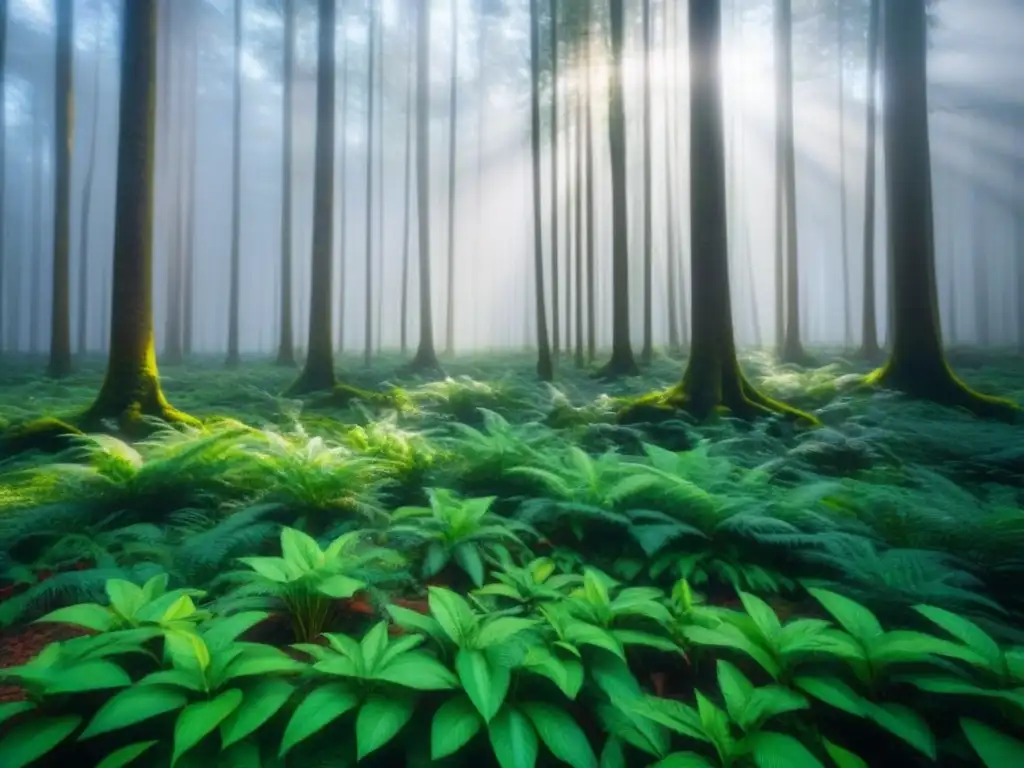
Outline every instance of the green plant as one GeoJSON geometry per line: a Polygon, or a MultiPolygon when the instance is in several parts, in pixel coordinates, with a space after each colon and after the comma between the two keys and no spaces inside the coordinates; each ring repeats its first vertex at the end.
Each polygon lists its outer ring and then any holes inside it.
{"type": "Polygon", "coordinates": [[[557,566],[552,559],[543,557],[534,559],[522,566],[516,566],[508,552],[498,551],[498,558],[500,568],[492,572],[492,577],[497,581],[474,590],[473,595],[480,597],[494,597],[506,599],[527,607],[534,607],[543,602],[557,601],[566,597],[570,589],[574,588],[580,584],[583,578],[578,575],[557,573],[557,566]]]}
{"type": "Polygon", "coordinates": [[[485,574],[485,560],[496,558],[510,545],[525,551],[526,546],[519,534],[532,533],[529,527],[521,523],[504,519],[490,511],[495,497],[460,499],[454,492],[443,489],[427,489],[430,507],[403,507],[392,513],[392,520],[400,523],[389,528],[389,535],[411,538],[425,549],[420,576],[425,579],[435,578],[452,560],[469,578],[475,587],[483,586],[485,574]]]}

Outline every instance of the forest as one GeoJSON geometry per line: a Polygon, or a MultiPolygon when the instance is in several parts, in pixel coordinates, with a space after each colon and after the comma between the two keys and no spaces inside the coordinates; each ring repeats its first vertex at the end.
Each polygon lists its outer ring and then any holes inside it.
{"type": "Polygon", "coordinates": [[[616,768],[1024,767],[1024,188],[1024,6],[1016,0],[0,0],[0,766],[304,768],[364,765],[616,768]]]}

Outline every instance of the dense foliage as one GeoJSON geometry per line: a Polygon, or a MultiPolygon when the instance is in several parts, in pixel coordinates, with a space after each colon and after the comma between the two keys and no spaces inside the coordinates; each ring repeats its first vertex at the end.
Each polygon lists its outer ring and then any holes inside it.
{"type": "MultiPolygon", "coordinates": [[[[515,374],[517,361],[484,361],[443,382],[405,381],[371,403],[305,405],[264,393],[289,373],[256,366],[231,374],[215,369],[168,377],[168,390],[206,423],[133,444],[100,434],[73,438],[55,453],[20,454],[0,464],[1,621],[8,642],[56,626],[63,634],[1,671],[0,750],[6,767],[74,761],[82,765],[418,765],[725,766],[1024,765],[1024,605],[1015,586],[1022,578],[1024,444],[1017,426],[987,423],[892,397],[845,390],[852,366],[842,360],[820,370],[779,369],[756,357],[747,361],[758,384],[813,411],[827,426],[801,433],[782,422],[615,423],[617,401],[650,389],[651,380],[625,382],[610,396],[589,379],[567,375],[561,389],[540,390],[515,374]]],[[[72,402],[91,374],[44,385],[15,370],[6,382],[2,416],[13,420],[72,402]]],[[[1019,374],[1000,361],[978,374],[1010,381],[1019,374]]],[[[656,363],[650,378],[672,380],[678,363],[656,363]]]]}

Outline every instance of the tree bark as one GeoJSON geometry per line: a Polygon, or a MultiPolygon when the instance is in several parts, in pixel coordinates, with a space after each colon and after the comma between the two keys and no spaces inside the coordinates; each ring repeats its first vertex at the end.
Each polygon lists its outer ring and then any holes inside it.
{"type": "Polygon", "coordinates": [[[412,54],[415,43],[415,26],[409,22],[409,52],[407,66],[405,158],[404,177],[404,228],[403,233],[400,312],[400,350],[403,357],[407,354],[408,336],[410,252],[411,248],[411,198],[412,144],[414,117],[413,111],[414,101],[414,58],[412,54]]]}
{"type": "Polygon", "coordinates": [[[374,93],[378,14],[374,3],[369,3],[368,53],[367,68],[367,153],[365,202],[366,200],[366,239],[365,284],[364,353],[364,362],[368,367],[372,361],[373,347],[373,241],[373,162],[376,145],[374,130],[375,95],[374,93]]]}
{"type": "Polygon", "coordinates": [[[234,70],[233,79],[232,148],[232,202],[229,301],[229,320],[227,366],[232,369],[240,364],[240,281],[241,235],[240,228],[241,206],[241,136],[242,90],[241,62],[242,40],[243,0],[234,0],[234,70]]]}
{"type": "Polygon", "coordinates": [[[189,0],[189,36],[187,40],[187,118],[184,125],[187,132],[186,155],[184,162],[185,184],[187,198],[184,227],[184,248],[182,268],[182,343],[183,357],[187,358],[191,356],[194,344],[195,294],[195,212],[196,206],[195,185],[198,132],[198,33],[200,8],[198,0],[189,0]]]}
{"type": "Polygon", "coordinates": [[[838,68],[838,110],[840,182],[840,213],[844,294],[844,347],[849,350],[853,344],[853,331],[848,221],[845,124],[845,40],[844,27],[845,19],[843,0],[837,0],[837,46],[838,68]]]}
{"type": "MultiPolygon", "coordinates": [[[[6,98],[0,98],[0,221],[6,221],[6,98]]],[[[7,311],[5,278],[6,274],[6,252],[5,243],[6,227],[0,227],[0,352],[3,351],[6,337],[5,316],[7,311]]],[[[0,0],[0,93],[6,93],[7,2],[7,0],[0,0]]],[[[13,322],[17,322],[16,317],[13,322]]]]}
{"type": "Polygon", "coordinates": [[[276,363],[281,366],[292,367],[296,364],[294,347],[293,268],[292,250],[293,246],[292,222],[293,218],[293,160],[294,154],[293,137],[295,43],[295,0],[283,0],[284,39],[283,44],[284,52],[282,117],[283,121],[281,223],[281,244],[279,313],[279,343],[276,363]]]}
{"type": "Polygon", "coordinates": [[[534,238],[534,273],[536,332],[538,351],[537,374],[542,381],[553,381],[553,363],[548,333],[544,282],[543,227],[541,189],[541,130],[540,107],[540,23],[538,7],[538,0],[530,0],[531,86],[531,138],[532,160],[532,191],[534,238]]]}
{"type": "Polygon", "coordinates": [[[72,0],[58,0],[56,7],[56,51],[54,121],[54,179],[53,198],[54,212],[51,319],[51,332],[48,373],[52,378],[63,378],[71,372],[70,313],[70,181],[73,134],[73,55],[74,29],[72,0]]]}
{"type": "Polygon", "coordinates": [[[644,300],[642,362],[649,365],[653,356],[653,255],[652,250],[653,228],[652,210],[653,206],[652,189],[652,129],[651,88],[650,84],[652,48],[651,13],[651,0],[643,0],[643,26],[644,48],[643,81],[643,119],[644,143],[643,164],[644,186],[644,249],[643,280],[644,300]]]}
{"type": "Polygon", "coordinates": [[[583,175],[585,150],[583,132],[585,125],[584,111],[585,105],[585,98],[581,91],[581,87],[577,85],[574,92],[575,104],[575,182],[574,186],[575,208],[575,337],[574,364],[576,368],[582,369],[585,363],[584,350],[584,317],[583,308],[585,299],[583,278],[584,264],[584,245],[583,206],[584,192],[583,175]]]}
{"type": "Polygon", "coordinates": [[[955,376],[946,361],[941,338],[936,285],[932,180],[928,117],[926,15],[924,0],[885,3],[884,70],[886,109],[883,116],[886,166],[888,230],[892,257],[893,321],[891,353],[885,365],[867,377],[868,383],[898,389],[911,396],[966,409],[983,416],[1016,420],[1021,410],[1009,401],[974,393],[955,376]]]}
{"type": "MultiPolygon", "coordinates": [[[[342,56],[341,113],[341,147],[339,167],[338,192],[340,198],[338,232],[338,243],[339,259],[338,336],[336,345],[339,356],[344,352],[345,340],[346,281],[347,215],[348,183],[347,178],[348,156],[348,120],[349,46],[345,44],[342,56]]],[[[343,39],[348,40],[348,0],[341,0],[340,11],[342,18],[342,31],[343,39]]]]}
{"type": "Polygon", "coordinates": [[[586,71],[585,122],[586,172],[586,212],[587,226],[586,247],[587,297],[587,362],[592,364],[596,357],[596,268],[595,233],[595,189],[594,180],[595,172],[593,138],[593,96],[595,88],[594,75],[594,21],[592,17],[591,3],[587,2],[584,8],[584,35],[583,44],[586,49],[585,67],[586,71]]]}
{"type": "Polygon", "coordinates": [[[449,355],[454,354],[455,312],[456,297],[455,286],[455,260],[456,248],[455,225],[457,146],[458,132],[458,14],[459,0],[452,0],[451,5],[452,50],[451,57],[449,112],[449,136],[448,159],[447,262],[446,324],[445,337],[445,353],[449,355]]]}
{"type": "Polygon", "coordinates": [[[312,238],[311,279],[307,352],[302,372],[288,392],[293,395],[334,388],[335,382],[333,356],[331,295],[332,291],[333,229],[333,184],[335,137],[335,21],[336,17],[335,0],[318,0],[318,68],[316,86],[316,128],[314,165],[314,213],[312,238]]]}
{"type": "Polygon", "coordinates": [[[871,0],[868,40],[868,67],[865,193],[864,230],[863,239],[863,270],[862,345],[859,354],[863,359],[874,360],[880,356],[876,312],[875,249],[877,142],[877,114],[878,64],[880,48],[881,0],[871,0]]]}
{"type": "Polygon", "coordinates": [[[148,432],[143,417],[153,417],[172,422],[196,422],[168,405],[160,387],[154,341],[152,303],[152,230],[153,226],[157,28],[157,0],[135,0],[125,4],[122,23],[121,90],[120,102],[114,250],[110,326],[110,348],[106,376],[95,401],[79,421],[91,429],[107,419],[116,419],[125,433],[131,434],[148,432]]]}
{"type": "Polygon", "coordinates": [[[628,201],[626,159],[625,115],[623,87],[624,0],[610,0],[612,57],[608,81],[609,116],[608,124],[611,160],[613,245],[612,266],[612,355],[610,360],[599,372],[600,377],[635,376],[640,372],[633,356],[630,338],[629,285],[628,201]]]}
{"type": "Polygon", "coordinates": [[[43,249],[43,225],[44,175],[43,171],[44,143],[44,122],[42,116],[42,107],[38,88],[33,88],[32,106],[33,120],[33,199],[31,232],[32,238],[32,264],[30,276],[29,325],[29,352],[34,355],[39,351],[40,341],[40,329],[42,325],[42,276],[41,267],[44,258],[43,249]]]}
{"type": "MultiPolygon", "coordinates": [[[[669,350],[674,354],[680,352],[681,344],[678,316],[679,306],[678,290],[679,282],[678,247],[675,223],[676,219],[676,208],[674,182],[670,114],[672,105],[670,95],[673,90],[666,85],[664,89],[665,186],[666,216],[667,316],[669,350]]],[[[664,14],[663,29],[664,70],[667,74],[672,71],[669,54],[671,44],[669,11],[666,3],[664,14]]]]}
{"type": "Polygon", "coordinates": [[[550,0],[549,8],[551,19],[550,41],[552,60],[552,88],[550,138],[551,150],[551,214],[552,248],[551,263],[552,285],[552,338],[553,358],[557,361],[561,347],[561,321],[559,261],[559,176],[558,166],[559,158],[558,140],[559,122],[558,118],[559,98],[559,41],[558,8],[557,0],[550,0]]]}
{"type": "Polygon", "coordinates": [[[88,306],[90,263],[89,255],[91,214],[97,149],[100,108],[101,68],[101,37],[99,29],[102,7],[98,5],[95,38],[93,51],[94,65],[92,93],[93,99],[93,112],[91,126],[90,145],[84,182],[80,217],[78,259],[79,259],[78,282],[77,350],[80,355],[87,351],[88,343],[88,306]]]}

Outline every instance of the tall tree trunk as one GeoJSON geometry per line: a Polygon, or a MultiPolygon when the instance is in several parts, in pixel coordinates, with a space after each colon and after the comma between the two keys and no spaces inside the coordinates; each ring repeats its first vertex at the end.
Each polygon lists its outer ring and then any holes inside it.
{"type": "MultiPolygon", "coordinates": [[[[692,323],[693,331],[691,354],[681,383],[666,392],[655,394],[641,401],[644,406],[685,409],[702,419],[723,405],[742,418],[777,412],[813,423],[813,418],[763,396],[752,387],[740,370],[736,353],[731,313],[726,202],[726,184],[720,52],[721,48],[721,0],[689,0],[689,48],[691,60],[690,121],[691,280],[694,286],[692,323]]],[[[636,415],[649,419],[649,410],[645,407],[636,415]]]]}
{"type": "MultiPolygon", "coordinates": [[[[486,134],[486,123],[488,96],[487,59],[487,13],[489,0],[478,0],[478,35],[477,44],[478,82],[477,145],[476,184],[476,221],[475,226],[476,252],[481,253],[483,246],[483,206],[485,198],[483,177],[484,173],[484,138],[486,134]]],[[[478,277],[478,262],[475,258],[471,264],[474,294],[476,293],[478,277]]],[[[474,343],[478,339],[474,333],[474,343]]]]}
{"type": "Polygon", "coordinates": [[[229,320],[227,366],[232,369],[240,363],[240,281],[241,233],[240,229],[241,207],[241,147],[242,77],[241,72],[243,0],[234,0],[234,46],[232,148],[232,199],[230,277],[229,298],[229,320]]]}
{"type": "Polygon", "coordinates": [[[198,0],[189,0],[188,8],[187,67],[187,77],[186,118],[183,129],[187,131],[186,153],[184,163],[186,202],[183,238],[182,275],[182,342],[183,358],[191,357],[194,345],[195,295],[195,215],[196,203],[195,186],[198,133],[198,36],[200,5],[198,0]]]}
{"type": "Polygon", "coordinates": [[[277,365],[291,367],[295,365],[293,287],[293,260],[292,256],[293,240],[292,228],[293,214],[293,159],[294,155],[293,136],[295,46],[295,0],[283,0],[284,39],[283,44],[284,51],[282,117],[283,121],[281,223],[279,303],[279,332],[277,365]]]}
{"type": "Polygon", "coordinates": [[[785,336],[780,355],[784,361],[801,363],[807,359],[801,341],[800,276],[798,250],[799,234],[797,219],[793,87],[792,17],[791,0],[777,0],[776,34],[778,101],[780,114],[779,125],[782,135],[783,175],[781,180],[785,211],[786,301],[785,336]]]}
{"type": "Polygon", "coordinates": [[[592,364],[596,357],[596,289],[595,186],[594,181],[595,171],[593,137],[593,97],[595,86],[593,74],[595,66],[594,55],[594,20],[592,16],[591,3],[587,2],[584,7],[584,31],[583,44],[586,49],[585,67],[586,71],[585,136],[586,158],[586,207],[587,229],[586,244],[587,300],[587,362],[592,364]]]}
{"type": "Polygon", "coordinates": [[[82,204],[80,216],[78,258],[78,290],[77,351],[81,355],[87,351],[88,343],[88,318],[90,227],[98,139],[99,117],[101,110],[101,34],[102,6],[97,6],[97,16],[95,22],[95,37],[93,51],[94,63],[92,93],[93,105],[89,151],[82,195],[82,204]]]}
{"type": "Polygon", "coordinates": [[[176,127],[180,125],[185,83],[180,71],[180,56],[177,41],[180,36],[179,4],[164,3],[165,19],[161,26],[163,32],[165,93],[162,109],[158,109],[158,119],[163,123],[164,169],[171,177],[166,186],[166,202],[163,206],[170,229],[167,238],[169,245],[167,258],[166,299],[167,303],[163,357],[165,363],[175,365],[183,361],[182,334],[182,235],[184,216],[184,185],[183,181],[185,132],[176,127]]]}
{"type": "Polygon", "coordinates": [[[862,344],[859,356],[869,360],[877,359],[881,353],[878,340],[876,309],[875,251],[877,140],[877,122],[878,63],[880,51],[881,0],[871,0],[869,28],[867,40],[868,52],[867,122],[864,225],[863,242],[863,269],[862,344]]]}
{"type": "MultiPolygon", "coordinates": [[[[665,182],[666,217],[667,315],[669,351],[677,354],[681,348],[680,332],[678,318],[679,307],[678,288],[679,283],[678,268],[678,247],[676,229],[676,208],[674,182],[670,114],[672,110],[671,95],[673,89],[666,84],[663,90],[664,98],[665,182]]],[[[670,53],[673,41],[670,32],[669,7],[667,3],[664,10],[663,27],[663,38],[664,68],[666,75],[672,71],[670,53]]]]}
{"type": "Polygon", "coordinates": [[[540,99],[540,23],[537,0],[530,0],[531,90],[532,193],[534,237],[534,273],[536,332],[538,352],[537,375],[543,381],[553,381],[553,363],[548,334],[544,279],[542,199],[541,195],[541,132],[540,99]]]}
{"type": "Polygon", "coordinates": [[[377,194],[377,239],[379,251],[377,262],[376,309],[376,352],[379,357],[382,347],[383,337],[384,278],[387,271],[385,261],[387,253],[384,224],[385,220],[385,185],[386,179],[384,170],[385,124],[385,108],[384,87],[385,83],[384,24],[378,23],[377,69],[378,73],[377,81],[379,110],[377,118],[377,138],[379,150],[377,154],[377,173],[378,177],[377,194]]]}
{"type": "Polygon", "coordinates": [[[157,0],[134,0],[125,4],[122,20],[121,88],[119,121],[114,253],[110,321],[110,348],[106,376],[95,401],[80,421],[87,425],[100,425],[104,419],[119,419],[122,430],[129,434],[147,431],[143,417],[154,417],[173,422],[195,422],[168,405],[160,387],[154,342],[152,300],[152,230],[153,226],[157,28],[157,0]]]}
{"type": "Polygon", "coordinates": [[[643,116],[644,146],[643,163],[644,185],[644,257],[643,274],[644,286],[643,345],[641,355],[642,362],[650,364],[653,355],[653,260],[652,241],[653,237],[652,196],[652,127],[651,88],[650,84],[652,49],[651,0],[643,0],[643,26],[644,48],[643,81],[643,116]]]}
{"type": "Polygon", "coordinates": [[[54,218],[52,274],[51,331],[48,372],[51,377],[62,378],[71,372],[70,315],[70,182],[73,133],[73,119],[71,108],[73,97],[73,52],[74,32],[72,0],[57,0],[54,123],[53,214],[54,218]]]}
{"type": "Polygon", "coordinates": [[[575,209],[575,336],[574,364],[576,368],[583,368],[585,363],[584,352],[584,319],[583,308],[585,299],[583,278],[584,264],[584,247],[583,204],[584,194],[583,173],[585,148],[583,133],[585,125],[584,112],[586,97],[581,92],[582,88],[578,83],[574,89],[575,109],[575,134],[574,138],[575,152],[575,180],[574,187],[575,209]]]}
{"type": "Polygon", "coordinates": [[[450,0],[451,4],[452,51],[451,60],[449,110],[448,186],[447,235],[448,235],[445,352],[450,355],[454,353],[455,311],[456,296],[455,289],[455,255],[456,251],[455,226],[457,138],[458,114],[458,10],[459,0],[450,0]]]}
{"type": "Polygon", "coordinates": [[[430,84],[430,3],[422,3],[419,8],[417,16],[417,133],[416,145],[417,165],[417,185],[419,272],[419,287],[420,335],[417,352],[409,368],[414,371],[435,370],[440,368],[434,348],[430,266],[430,84]]]}
{"type": "Polygon", "coordinates": [[[840,211],[844,297],[844,345],[847,350],[853,347],[853,331],[850,264],[846,170],[845,107],[845,16],[843,0],[836,0],[837,10],[838,99],[839,154],[840,170],[840,211]]]}
{"type": "Polygon", "coordinates": [[[34,87],[32,101],[33,123],[33,201],[31,230],[32,236],[32,265],[30,277],[29,326],[29,350],[31,354],[38,353],[40,345],[40,330],[42,322],[42,277],[41,266],[43,262],[43,210],[44,188],[43,160],[44,152],[44,125],[38,87],[34,87]]]}
{"type": "Polygon", "coordinates": [[[310,280],[309,330],[307,352],[302,372],[288,392],[293,395],[333,388],[335,381],[333,358],[331,295],[332,291],[333,229],[333,188],[335,133],[335,92],[336,70],[335,54],[336,20],[335,0],[318,0],[318,31],[316,97],[316,128],[314,166],[314,210],[310,280]]]}
{"type": "Polygon", "coordinates": [[[378,14],[375,3],[369,3],[367,79],[367,151],[366,174],[366,248],[365,275],[364,362],[368,367],[371,363],[373,351],[373,316],[372,312],[373,282],[373,234],[372,230],[373,210],[373,162],[376,142],[374,132],[375,74],[378,14]]]}
{"type": "Polygon", "coordinates": [[[610,361],[600,371],[601,376],[607,377],[636,375],[639,371],[632,352],[630,336],[629,287],[628,203],[624,97],[623,88],[624,0],[610,0],[612,61],[609,71],[608,86],[609,115],[608,122],[611,161],[613,246],[612,263],[612,355],[610,361]]]}
{"type": "Polygon", "coordinates": [[[411,236],[411,198],[412,144],[414,117],[413,111],[414,101],[414,57],[412,53],[415,43],[415,25],[409,22],[409,39],[407,68],[405,161],[404,174],[404,203],[401,286],[400,315],[400,350],[403,357],[406,356],[408,343],[409,287],[411,236]]]}
{"type": "Polygon", "coordinates": [[[552,280],[552,339],[553,359],[557,361],[561,348],[561,329],[559,241],[559,175],[558,166],[559,158],[558,139],[559,123],[558,119],[559,97],[559,33],[557,0],[550,0],[549,10],[551,18],[550,40],[552,61],[551,82],[552,81],[550,138],[551,150],[551,219],[552,241],[551,270],[552,280]]]}
{"type": "MultiPolygon", "coordinates": [[[[0,98],[0,222],[6,222],[6,98],[0,98]]],[[[2,353],[6,337],[5,328],[5,315],[7,311],[7,301],[5,280],[6,272],[6,252],[5,243],[6,227],[0,226],[0,351],[2,353]]],[[[7,0],[0,0],[0,94],[6,94],[6,51],[7,29],[7,0]]],[[[11,323],[17,323],[16,317],[11,323]]]]}
{"type": "Polygon", "coordinates": [[[886,364],[868,377],[868,382],[898,389],[909,395],[971,410],[980,415],[1002,418],[1017,418],[1021,410],[1008,401],[977,394],[966,387],[952,372],[945,359],[939,322],[935,268],[933,205],[929,127],[928,123],[926,13],[924,0],[909,0],[885,3],[884,68],[885,94],[884,128],[887,192],[887,218],[892,257],[893,324],[891,353],[886,364]]]}

